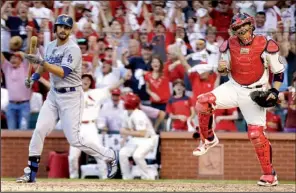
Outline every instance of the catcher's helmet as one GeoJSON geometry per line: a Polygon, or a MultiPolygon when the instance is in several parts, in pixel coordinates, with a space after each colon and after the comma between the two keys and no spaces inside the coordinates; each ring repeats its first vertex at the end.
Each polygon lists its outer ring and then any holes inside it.
{"type": "Polygon", "coordinates": [[[254,24],[254,18],[249,15],[245,13],[237,13],[237,14],[233,16],[230,27],[233,33],[239,38],[242,43],[246,45],[252,42],[253,38],[253,33],[255,29],[254,24]],[[249,28],[242,28],[242,30],[238,30],[241,26],[248,23],[250,24],[249,28]]]}
{"type": "Polygon", "coordinates": [[[131,92],[130,92],[123,97],[124,105],[125,109],[128,110],[133,110],[139,107],[140,103],[140,98],[135,94],[131,92]]]}
{"type": "Polygon", "coordinates": [[[59,15],[56,20],[54,26],[54,32],[56,32],[56,26],[59,25],[65,25],[72,28],[73,26],[73,21],[72,17],[69,16],[65,14],[61,14],[63,15],[59,15]]]}
{"type": "MultiPolygon", "coordinates": [[[[235,31],[236,28],[246,23],[249,23],[254,27],[254,18],[246,13],[238,13],[234,15],[231,21],[231,25],[230,26],[231,30],[235,31]]],[[[252,29],[254,30],[256,28],[252,29]]]]}

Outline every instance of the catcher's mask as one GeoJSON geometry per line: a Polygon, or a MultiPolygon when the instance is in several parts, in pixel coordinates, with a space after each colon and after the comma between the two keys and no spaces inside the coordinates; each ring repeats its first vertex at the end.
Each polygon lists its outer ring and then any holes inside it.
{"type": "Polygon", "coordinates": [[[236,35],[244,45],[250,44],[252,42],[253,38],[253,31],[255,30],[254,23],[254,18],[249,15],[245,13],[237,13],[237,14],[233,16],[230,27],[234,35],[236,35]]]}

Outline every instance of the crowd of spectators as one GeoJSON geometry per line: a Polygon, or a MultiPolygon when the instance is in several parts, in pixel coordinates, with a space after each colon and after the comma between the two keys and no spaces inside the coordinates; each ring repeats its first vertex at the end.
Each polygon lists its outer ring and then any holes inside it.
{"type": "MultiPolygon", "coordinates": [[[[28,64],[19,52],[28,52],[29,39],[33,36],[38,36],[38,52],[43,56],[44,49],[49,42],[55,39],[53,28],[55,20],[59,14],[69,14],[75,21],[71,38],[77,42],[81,50],[83,59],[82,66],[83,73],[91,74],[95,82],[92,88],[109,87],[120,80],[128,70],[134,75],[116,93],[114,92],[111,100],[102,105],[103,113],[98,116],[98,127],[104,130],[115,131],[120,128],[120,113],[123,108],[119,95],[128,91],[132,91],[140,97],[143,105],[147,105],[166,113],[165,121],[156,129],[170,131],[190,131],[189,125],[197,120],[193,108],[197,96],[203,93],[208,92],[229,79],[222,77],[216,71],[219,55],[219,46],[233,34],[229,28],[232,16],[238,12],[246,12],[255,18],[255,34],[261,34],[276,41],[280,47],[280,53],[283,57],[286,68],[284,83],[281,88],[280,103],[276,107],[268,109],[267,118],[267,131],[273,132],[288,131],[295,131],[296,103],[295,96],[296,72],[295,23],[296,17],[295,0],[285,1],[278,0],[272,1],[243,1],[221,0],[203,1],[199,0],[191,1],[82,1],[1,1],[1,129],[34,129],[38,113],[50,87],[48,73],[43,74],[39,82],[35,82],[31,91],[25,87],[24,81],[28,71],[28,64]],[[185,56],[187,63],[182,63],[181,56],[185,56]]],[[[246,131],[246,127],[243,117],[238,108],[215,110],[215,129],[221,131],[246,131]]]]}

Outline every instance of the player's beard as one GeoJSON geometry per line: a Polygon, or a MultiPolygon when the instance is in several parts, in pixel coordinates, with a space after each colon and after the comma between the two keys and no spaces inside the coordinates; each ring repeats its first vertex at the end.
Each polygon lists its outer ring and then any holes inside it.
{"type": "Polygon", "coordinates": [[[68,38],[70,34],[65,34],[67,33],[62,34],[58,33],[57,36],[60,40],[64,41],[68,38]]]}

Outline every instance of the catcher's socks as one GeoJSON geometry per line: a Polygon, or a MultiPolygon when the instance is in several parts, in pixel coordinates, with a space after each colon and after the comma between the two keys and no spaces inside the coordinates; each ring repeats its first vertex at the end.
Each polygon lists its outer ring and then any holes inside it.
{"type": "Polygon", "coordinates": [[[40,156],[31,156],[30,158],[29,156],[28,167],[24,168],[24,175],[16,179],[16,182],[19,183],[31,183],[36,181],[36,176],[38,169],[40,160],[40,156]]]}
{"type": "Polygon", "coordinates": [[[278,185],[278,181],[276,173],[275,174],[274,170],[272,175],[263,175],[259,178],[261,179],[257,182],[257,185],[261,186],[270,187],[270,186],[274,186],[278,185]]]}
{"type": "Polygon", "coordinates": [[[211,148],[215,146],[219,143],[219,140],[215,133],[214,132],[214,136],[213,140],[209,141],[208,139],[205,139],[203,143],[201,143],[195,150],[194,148],[193,155],[196,156],[200,156],[204,154],[211,148]]]}

